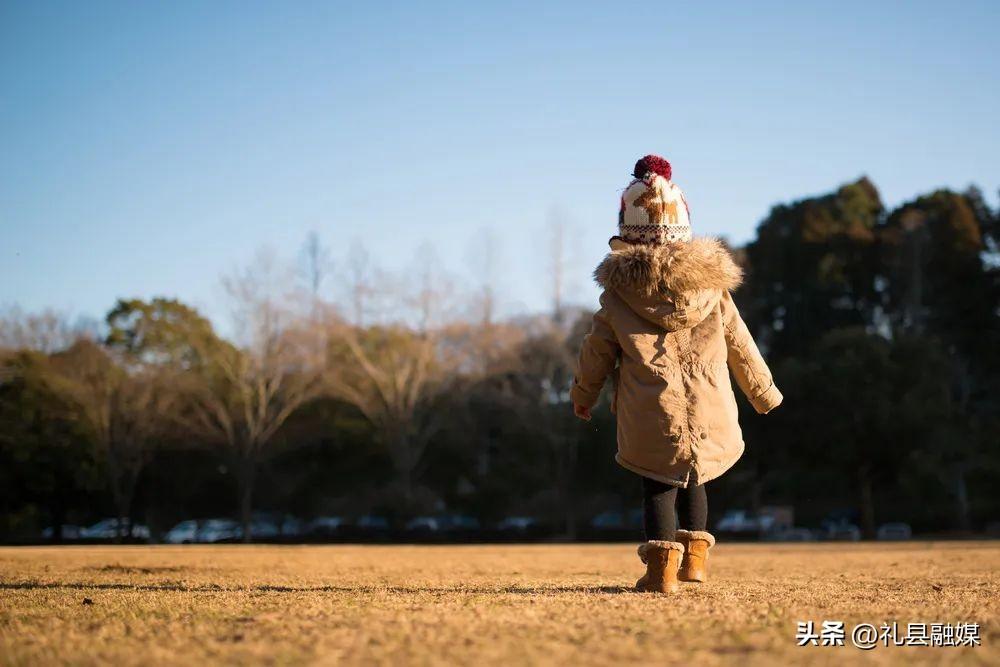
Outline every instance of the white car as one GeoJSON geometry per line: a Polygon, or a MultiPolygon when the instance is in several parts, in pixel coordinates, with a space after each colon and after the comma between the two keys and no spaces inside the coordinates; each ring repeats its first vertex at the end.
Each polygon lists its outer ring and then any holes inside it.
{"type": "Polygon", "coordinates": [[[164,535],[164,542],[174,544],[213,543],[227,540],[238,539],[242,536],[242,530],[240,524],[230,519],[216,518],[201,520],[187,520],[180,522],[164,535]]]}
{"type": "Polygon", "coordinates": [[[500,522],[497,526],[498,529],[502,531],[526,531],[535,526],[537,522],[534,518],[528,517],[507,517],[500,522]]]}
{"type": "Polygon", "coordinates": [[[436,532],[440,530],[440,526],[439,523],[435,517],[423,516],[421,517],[417,517],[406,523],[405,528],[407,531],[428,532],[436,532]]]}
{"type": "Polygon", "coordinates": [[[240,539],[242,536],[242,528],[237,522],[229,519],[209,519],[202,522],[197,531],[197,541],[201,543],[214,543],[223,541],[240,539]]]}
{"type": "Polygon", "coordinates": [[[844,522],[845,523],[832,524],[828,526],[825,539],[839,541],[859,541],[861,538],[861,532],[859,528],[852,524],[844,522]]]}
{"type": "Polygon", "coordinates": [[[81,538],[88,539],[111,539],[115,537],[119,534],[119,521],[115,518],[109,518],[100,521],[88,527],[81,528],[79,532],[81,538]]]}
{"type": "MultiPolygon", "coordinates": [[[[67,524],[63,524],[61,527],[61,537],[65,540],[72,540],[79,539],[83,529],[79,526],[67,524]]],[[[55,533],[53,527],[50,526],[43,529],[41,533],[41,537],[48,540],[53,538],[55,533]]]]}
{"type": "Polygon", "coordinates": [[[893,522],[884,524],[878,528],[876,536],[878,540],[908,540],[912,538],[912,530],[909,524],[901,522],[893,522]]]}
{"type": "Polygon", "coordinates": [[[335,516],[327,516],[323,517],[318,517],[309,522],[307,532],[314,535],[335,534],[345,526],[346,522],[343,517],[335,516]]]}
{"type": "Polygon", "coordinates": [[[355,525],[360,529],[368,531],[384,531],[390,529],[389,521],[384,517],[376,515],[365,515],[358,518],[355,525]]]}
{"type": "Polygon", "coordinates": [[[265,539],[278,537],[281,533],[279,525],[273,521],[261,519],[251,521],[250,528],[252,539],[265,539]]]}
{"type": "Polygon", "coordinates": [[[751,532],[766,531],[770,529],[774,522],[774,518],[769,516],[759,517],[754,517],[744,510],[731,510],[724,515],[716,524],[716,530],[720,532],[751,532]]]}
{"type": "Polygon", "coordinates": [[[296,537],[305,534],[308,525],[300,519],[290,515],[285,515],[280,523],[280,534],[285,537],[296,537]]]}
{"type": "MultiPolygon", "coordinates": [[[[116,518],[108,518],[100,521],[89,527],[79,529],[79,537],[83,539],[113,539],[119,536],[119,530],[120,520],[116,518]]],[[[142,539],[149,539],[150,533],[148,527],[140,524],[133,524],[130,531],[125,533],[124,537],[132,537],[142,539]]]]}
{"type": "Polygon", "coordinates": [[[785,542],[806,542],[815,541],[816,537],[811,530],[804,528],[789,528],[789,529],[773,531],[765,534],[764,539],[768,541],[785,542]]]}
{"type": "Polygon", "coordinates": [[[164,542],[172,544],[188,544],[197,542],[198,530],[198,522],[194,520],[186,520],[177,524],[164,535],[164,542]]]}

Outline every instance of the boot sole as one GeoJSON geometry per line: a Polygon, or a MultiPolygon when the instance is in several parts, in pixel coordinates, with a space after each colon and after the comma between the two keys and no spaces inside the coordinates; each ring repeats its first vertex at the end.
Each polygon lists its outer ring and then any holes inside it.
{"type": "Polygon", "coordinates": [[[680,586],[678,585],[661,588],[644,586],[642,587],[636,586],[635,588],[636,592],[643,593],[653,593],[666,594],[679,592],[680,586]]]}

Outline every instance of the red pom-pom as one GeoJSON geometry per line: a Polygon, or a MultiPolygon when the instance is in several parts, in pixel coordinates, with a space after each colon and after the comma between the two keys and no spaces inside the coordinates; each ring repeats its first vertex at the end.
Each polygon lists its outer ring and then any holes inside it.
{"type": "Polygon", "coordinates": [[[652,172],[657,174],[670,181],[672,174],[672,169],[670,163],[665,159],[656,155],[649,154],[643,157],[636,163],[633,175],[637,178],[642,178],[646,172],[652,172]]]}

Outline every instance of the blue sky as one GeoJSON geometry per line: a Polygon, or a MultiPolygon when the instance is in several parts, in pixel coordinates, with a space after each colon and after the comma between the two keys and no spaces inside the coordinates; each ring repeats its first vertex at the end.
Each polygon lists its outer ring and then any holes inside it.
{"type": "Polygon", "coordinates": [[[430,242],[444,267],[462,281],[474,282],[477,248],[492,229],[500,260],[497,283],[505,312],[546,307],[545,240],[553,218],[565,219],[572,233],[570,300],[590,306],[597,294],[588,277],[614,231],[618,195],[636,158],[650,151],[667,156],[689,201],[696,232],[747,241],[772,204],[818,193],[867,173],[891,206],[933,188],[981,185],[994,204],[1000,180],[1000,39],[1000,2],[675,3],[496,3],[14,2],[0,3],[0,304],[101,317],[118,296],[175,295],[219,319],[225,315],[218,277],[265,247],[293,258],[310,230],[316,230],[341,264],[353,241],[360,238],[379,264],[395,271],[409,265],[417,248],[430,242]]]}

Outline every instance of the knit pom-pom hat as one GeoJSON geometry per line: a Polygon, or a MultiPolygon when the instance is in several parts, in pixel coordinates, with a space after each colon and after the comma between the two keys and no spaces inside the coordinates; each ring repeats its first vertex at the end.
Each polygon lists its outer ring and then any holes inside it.
{"type": "Polygon", "coordinates": [[[653,172],[662,176],[669,181],[672,176],[672,168],[669,162],[662,157],[650,154],[639,159],[636,163],[632,174],[636,179],[640,179],[644,178],[647,172],[653,172]]]}
{"type": "Polygon", "coordinates": [[[672,180],[672,167],[666,159],[655,155],[647,155],[636,162],[633,172],[635,179],[626,188],[621,197],[619,216],[619,235],[616,239],[629,243],[662,244],[691,241],[692,236],[688,207],[682,191],[672,180]]]}

